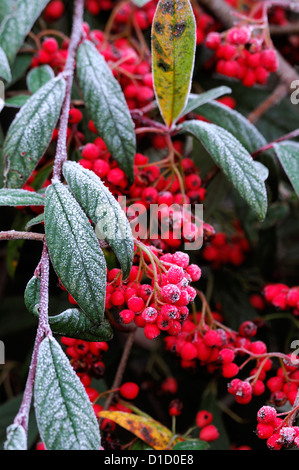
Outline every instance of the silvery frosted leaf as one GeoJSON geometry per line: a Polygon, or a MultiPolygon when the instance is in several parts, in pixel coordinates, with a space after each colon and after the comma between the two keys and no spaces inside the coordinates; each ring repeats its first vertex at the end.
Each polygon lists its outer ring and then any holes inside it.
{"type": "Polygon", "coordinates": [[[11,72],[9,63],[5,53],[2,48],[1,46],[0,49],[0,77],[9,82],[11,79],[11,72]]]}
{"type": "Polygon", "coordinates": [[[10,189],[2,188],[0,191],[0,206],[43,206],[45,202],[45,198],[41,195],[37,193],[21,189],[10,189]]]}
{"type": "Polygon", "coordinates": [[[253,153],[256,150],[262,147],[267,143],[266,140],[255,126],[239,112],[219,102],[209,102],[193,110],[213,123],[227,130],[239,140],[243,146],[247,149],[249,153],[253,153]]]}
{"type": "Polygon", "coordinates": [[[63,173],[71,190],[89,218],[96,226],[96,234],[99,239],[105,239],[111,247],[120,263],[125,279],[129,276],[133,261],[134,249],[134,242],[131,228],[127,218],[121,207],[109,190],[95,173],[89,170],[85,169],[78,163],[67,161],[63,167],[63,173]]]}
{"type": "Polygon", "coordinates": [[[62,284],[75,300],[91,322],[97,325],[103,320],[105,305],[107,267],[105,258],[95,234],[93,228],[86,215],[68,188],[60,182],[54,182],[46,189],[45,218],[45,231],[50,257],[55,271],[62,284]]]}
{"type": "Polygon", "coordinates": [[[136,151],[136,141],[133,122],[124,96],[121,88],[118,82],[113,75],[103,56],[99,53],[94,45],[90,41],[86,40],[81,43],[78,49],[77,58],[77,74],[80,86],[86,105],[87,110],[99,133],[113,157],[126,174],[132,183],[134,176],[134,158],[136,151]]]}
{"type": "Polygon", "coordinates": [[[65,94],[66,84],[64,77],[58,76],[48,82],[41,88],[23,105],[10,126],[5,139],[3,147],[3,156],[5,164],[5,186],[12,188],[21,188],[27,180],[42,157],[48,146],[51,140],[53,132],[58,120],[65,94]]]}
{"type": "Polygon", "coordinates": [[[29,312],[33,314],[38,315],[38,311],[40,302],[40,290],[41,282],[40,277],[36,276],[33,276],[28,282],[25,289],[24,296],[25,305],[29,312]]]}
{"type": "Polygon", "coordinates": [[[202,143],[217,165],[223,172],[234,187],[254,211],[261,221],[264,219],[267,211],[267,192],[265,184],[265,178],[269,173],[265,170],[261,171],[261,164],[254,161],[251,156],[242,144],[230,133],[221,127],[211,124],[196,120],[197,121],[186,121],[181,125],[181,129],[197,138],[202,143]]]}
{"type": "Polygon", "coordinates": [[[299,197],[299,146],[298,142],[290,141],[283,141],[285,142],[278,143],[274,145],[274,149],[282,166],[292,185],[298,197],[299,197]]]}
{"type": "Polygon", "coordinates": [[[57,341],[52,337],[47,337],[42,342],[39,348],[38,355],[34,388],[34,404],[37,423],[41,438],[47,450],[100,450],[101,440],[98,423],[91,403],[83,385],[57,341]]]}
{"type": "Polygon", "coordinates": [[[35,22],[49,2],[49,0],[19,0],[16,2],[12,0],[11,5],[7,6],[7,1],[5,0],[5,11],[6,15],[0,27],[0,43],[7,57],[10,64],[12,64],[19,49],[23,43],[26,36],[27,36],[35,22]]]}
{"type": "Polygon", "coordinates": [[[220,86],[199,94],[189,94],[186,106],[181,114],[181,116],[189,113],[195,110],[199,113],[198,108],[203,105],[224,95],[230,94],[232,90],[228,87],[224,86],[220,86]]]}
{"type": "Polygon", "coordinates": [[[4,444],[4,450],[14,450],[14,451],[18,450],[22,451],[27,450],[27,436],[23,426],[15,424],[11,424],[7,429],[7,436],[6,440],[4,444]]]}

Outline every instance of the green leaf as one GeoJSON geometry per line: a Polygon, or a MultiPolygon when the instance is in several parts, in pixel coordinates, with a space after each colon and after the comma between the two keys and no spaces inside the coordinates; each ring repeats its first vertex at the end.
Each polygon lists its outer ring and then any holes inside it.
{"type": "Polygon", "coordinates": [[[5,443],[4,444],[4,450],[21,450],[19,451],[27,450],[27,436],[23,426],[15,424],[11,424],[7,429],[7,439],[5,443]]]}
{"type": "Polygon", "coordinates": [[[20,0],[15,4],[15,8],[9,11],[9,15],[6,16],[3,21],[0,28],[0,44],[6,55],[10,64],[12,64],[20,47],[23,43],[26,36],[27,36],[35,22],[40,15],[47,4],[48,4],[49,0],[20,0]]]}
{"type": "Polygon", "coordinates": [[[55,75],[53,69],[48,65],[41,65],[43,66],[36,67],[30,70],[30,72],[28,73],[26,81],[27,81],[27,86],[30,92],[33,94],[36,92],[44,85],[49,81],[55,77],[55,75]]]}
{"type": "Polygon", "coordinates": [[[20,189],[10,189],[2,188],[0,191],[0,206],[43,206],[45,202],[45,198],[41,195],[37,193],[26,190],[20,189]]]}
{"type": "Polygon", "coordinates": [[[121,88],[111,71],[103,56],[99,53],[94,45],[89,41],[85,40],[78,48],[77,59],[77,73],[81,90],[86,104],[87,110],[99,133],[105,142],[109,151],[128,177],[130,182],[133,182],[134,176],[134,158],[136,151],[136,139],[134,129],[134,125],[121,88]]]}
{"type": "Polygon", "coordinates": [[[97,325],[101,323],[104,314],[105,304],[106,276],[106,261],[91,224],[80,206],[66,186],[59,182],[55,182],[47,188],[45,210],[45,231],[50,257],[55,271],[62,284],[75,300],[85,313],[89,320],[97,325]]]}
{"type": "Polygon", "coordinates": [[[24,75],[30,66],[32,61],[32,55],[30,54],[26,54],[22,53],[22,54],[17,55],[13,64],[11,67],[12,78],[9,84],[7,84],[7,88],[10,87],[21,79],[24,75]]]}
{"type": "Polygon", "coordinates": [[[5,106],[7,107],[16,108],[20,108],[30,99],[30,95],[28,95],[20,94],[7,99],[5,102],[5,106]]]}
{"type": "Polygon", "coordinates": [[[195,450],[193,451],[202,450],[207,450],[209,446],[207,442],[195,439],[192,439],[177,443],[172,449],[173,450],[181,450],[179,451],[188,450],[195,450]]]}
{"type": "Polygon", "coordinates": [[[186,121],[181,126],[182,130],[189,133],[200,140],[215,162],[238,192],[246,201],[256,214],[261,221],[265,218],[267,209],[267,193],[265,183],[266,170],[261,171],[260,163],[257,165],[248,152],[238,140],[230,133],[224,129],[216,125],[198,121],[186,121]]]}
{"type": "MultiPolygon", "coordinates": [[[[74,338],[81,339],[87,341],[107,341],[112,340],[113,332],[109,323],[104,319],[98,326],[88,320],[84,312],[77,308],[70,308],[57,315],[53,316],[49,316],[49,323],[53,333],[74,338]]],[[[39,315],[40,293],[41,279],[37,276],[33,276],[27,284],[24,295],[25,305],[29,312],[38,319],[39,315]]]]}
{"type": "Polygon", "coordinates": [[[10,14],[16,8],[18,0],[1,0],[0,19],[0,24],[6,16],[10,14]]]}
{"type": "Polygon", "coordinates": [[[47,450],[100,450],[101,442],[98,423],[90,401],[80,380],[57,341],[52,337],[47,337],[42,342],[39,348],[38,355],[34,388],[34,403],[37,423],[41,438],[47,450]]]}
{"type": "Polygon", "coordinates": [[[24,298],[25,305],[29,312],[33,314],[34,315],[39,315],[40,293],[41,282],[40,277],[34,275],[28,282],[25,289],[24,298]]]}
{"type": "Polygon", "coordinates": [[[87,341],[110,341],[113,336],[113,331],[108,321],[104,319],[102,322],[97,325],[91,323],[84,313],[79,309],[71,308],[66,310],[58,315],[49,317],[49,324],[54,334],[75,338],[87,341]]]}
{"type": "Polygon", "coordinates": [[[68,161],[63,165],[63,172],[69,187],[87,215],[96,226],[96,234],[99,239],[105,239],[113,250],[121,266],[125,278],[128,277],[132,266],[134,253],[134,242],[131,228],[127,218],[122,208],[110,191],[92,171],[85,169],[77,163],[68,161]]]}
{"type": "MultiPolygon", "coordinates": [[[[230,108],[221,103],[215,102],[210,102],[194,109],[194,111],[218,126],[222,127],[228,131],[238,139],[248,151],[249,153],[253,153],[256,150],[262,147],[267,143],[265,139],[256,127],[241,114],[237,111],[230,108]]],[[[195,101],[191,96],[190,102],[195,101]]]]}
{"type": "Polygon", "coordinates": [[[28,230],[35,225],[40,225],[38,224],[44,223],[44,213],[40,214],[28,221],[28,222],[25,226],[25,230],[28,230]]]}
{"type": "Polygon", "coordinates": [[[166,125],[170,128],[179,117],[183,111],[186,105],[191,86],[195,55],[196,43],[196,24],[192,8],[189,0],[174,0],[171,2],[167,0],[160,0],[157,7],[152,27],[152,53],[154,88],[156,97],[160,111],[166,125]]]}
{"type": "Polygon", "coordinates": [[[299,195],[299,143],[291,141],[285,141],[283,142],[274,144],[274,149],[281,164],[293,187],[298,197],[299,195]]]}
{"type": "Polygon", "coordinates": [[[1,46],[0,49],[0,77],[9,82],[10,81],[12,77],[9,63],[5,53],[2,48],[1,46]]]}
{"type": "Polygon", "coordinates": [[[50,143],[54,129],[58,120],[65,94],[66,83],[63,77],[60,76],[47,83],[27,101],[18,113],[10,126],[4,143],[3,152],[3,157],[6,164],[5,179],[5,186],[8,187],[18,188],[22,187],[29,177],[43,155],[50,143]]]}
{"type": "Polygon", "coordinates": [[[196,113],[199,112],[198,109],[199,107],[216,99],[226,94],[230,94],[232,90],[226,86],[220,86],[207,91],[200,94],[190,94],[188,98],[186,106],[181,116],[189,113],[195,110],[196,113]]]}

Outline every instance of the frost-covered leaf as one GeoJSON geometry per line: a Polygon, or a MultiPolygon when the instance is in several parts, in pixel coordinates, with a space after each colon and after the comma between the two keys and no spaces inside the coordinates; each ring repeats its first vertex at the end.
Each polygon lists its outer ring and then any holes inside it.
{"type": "Polygon", "coordinates": [[[41,195],[37,193],[26,190],[20,189],[10,189],[2,188],[0,191],[0,206],[43,206],[45,202],[45,198],[41,195]]]}
{"type": "Polygon", "coordinates": [[[108,321],[104,319],[98,325],[92,324],[81,309],[71,308],[55,316],[50,316],[49,321],[50,327],[54,334],[75,338],[87,341],[110,341],[113,336],[113,331],[108,321]]]}
{"type": "Polygon", "coordinates": [[[7,428],[7,439],[5,443],[4,444],[4,450],[22,451],[27,450],[27,437],[25,429],[21,425],[13,424],[7,428]]]}
{"type": "Polygon", "coordinates": [[[190,90],[194,65],[196,42],[196,24],[192,8],[189,0],[160,0],[157,7],[152,26],[152,50],[153,70],[154,88],[160,111],[166,125],[171,127],[183,111],[185,107],[190,90]]]}
{"type": "Polygon", "coordinates": [[[299,197],[299,146],[298,142],[290,141],[286,141],[274,144],[274,149],[282,166],[292,185],[298,197],[299,197]]]}
{"type": "Polygon", "coordinates": [[[136,139],[134,129],[134,125],[124,96],[121,87],[113,75],[103,56],[99,53],[94,45],[90,41],[86,40],[81,43],[78,49],[77,58],[77,73],[81,90],[86,104],[87,110],[97,129],[100,135],[105,142],[109,151],[129,178],[132,183],[134,176],[134,158],[136,151],[136,139]]]}
{"type": "Polygon", "coordinates": [[[129,275],[132,266],[134,253],[134,242],[131,228],[127,218],[123,210],[109,190],[95,173],[89,170],[85,169],[77,163],[68,161],[63,165],[63,173],[69,186],[70,190],[74,193],[75,197],[82,207],[90,220],[96,225],[96,234],[99,239],[105,239],[109,244],[118,259],[126,279],[129,275]]]}
{"type": "Polygon", "coordinates": [[[267,193],[265,183],[265,177],[269,173],[265,170],[261,171],[261,163],[256,163],[242,144],[230,133],[221,127],[211,124],[196,120],[197,121],[185,121],[181,126],[182,130],[189,133],[199,140],[203,145],[234,187],[254,211],[261,221],[265,218],[267,210],[267,193]]]}
{"type": "Polygon", "coordinates": [[[13,12],[17,6],[18,0],[1,0],[0,17],[0,23],[2,22],[5,17],[13,12]]]}
{"type": "Polygon", "coordinates": [[[220,86],[199,94],[189,94],[186,106],[181,114],[181,116],[189,113],[193,111],[198,109],[199,107],[220,97],[227,94],[229,94],[233,91],[229,87],[225,86],[220,86]]]}
{"type": "Polygon", "coordinates": [[[40,277],[34,275],[28,282],[25,289],[24,295],[24,299],[25,305],[29,312],[35,315],[38,315],[39,309],[40,299],[40,295],[41,281],[40,277]]]}
{"type": "Polygon", "coordinates": [[[6,99],[5,104],[6,107],[16,108],[20,108],[30,99],[30,95],[20,94],[6,99]]]}
{"type": "Polygon", "coordinates": [[[28,230],[35,225],[38,225],[44,222],[44,213],[40,214],[39,214],[35,217],[28,221],[28,222],[25,226],[25,230],[28,230]]]}
{"type": "Polygon", "coordinates": [[[44,85],[49,81],[54,78],[55,75],[53,69],[48,65],[41,65],[43,66],[36,67],[30,70],[30,71],[27,76],[26,80],[27,82],[27,86],[30,92],[34,94],[37,91],[44,85]]]}
{"type": "Polygon", "coordinates": [[[9,82],[11,79],[11,72],[9,63],[5,53],[2,48],[1,46],[0,49],[0,77],[9,82]]]}
{"type": "Polygon", "coordinates": [[[47,450],[100,450],[101,441],[98,423],[90,401],[80,380],[57,341],[52,337],[46,337],[39,347],[34,388],[34,403],[37,423],[41,438],[47,450]]]}
{"type": "Polygon", "coordinates": [[[12,64],[20,47],[23,43],[25,38],[31,30],[33,25],[42,12],[45,7],[49,2],[49,0],[20,0],[13,5],[14,8],[10,9],[9,14],[4,19],[0,27],[0,43],[7,57],[10,64],[12,64]]]}
{"type": "MultiPolygon", "coordinates": [[[[225,129],[237,138],[248,151],[249,153],[253,153],[256,150],[262,147],[267,143],[266,140],[257,128],[247,119],[240,113],[219,102],[210,102],[194,109],[194,112],[199,114],[213,123],[225,129]]],[[[192,103],[193,97],[190,98],[190,103],[192,103]]]]}
{"type": "Polygon", "coordinates": [[[75,300],[91,322],[97,325],[102,322],[105,306],[106,274],[106,261],[91,224],[80,206],[67,187],[59,182],[55,182],[47,188],[46,194],[45,215],[45,231],[50,257],[55,271],[62,284],[75,300]]]}
{"type": "Polygon", "coordinates": [[[4,143],[3,152],[3,156],[6,166],[5,175],[5,186],[9,187],[18,188],[22,187],[29,177],[46,150],[51,140],[53,132],[59,117],[65,94],[66,82],[62,76],[53,79],[47,83],[27,101],[17,114],[9,129],[4,143]]]}

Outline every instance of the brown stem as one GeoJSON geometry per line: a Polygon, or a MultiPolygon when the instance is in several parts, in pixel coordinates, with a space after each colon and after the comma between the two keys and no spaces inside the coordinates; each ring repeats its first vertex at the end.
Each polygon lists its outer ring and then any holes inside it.
{"type": "Polygon", "coordinates": [[[281,83],[275,89],[271,95],[265,100],[251,113],[247,116],[247,118],[251,123],[255,124],[266,112],[277,104],[280,103],[281,100],[287,96],[289,91],[287,86],[285,84],[281,83]]]}
{"type": "Polygon", "coordinates": [[[44,234],[35,233],[31,232],[26,232],[10,230],[11,231],[6,231],[0,232],[0,241],[19,240],[21,239],[26,240],[39,241],[43,242],[45,238],[44,234]]]}
{"type": "Polygon", "coordinates": [[[128,336],[123,352],[117,371],[114,380],[111,390],[114,390],[109,395],[104,405],[103,410],[108,410],[113,400],[113,399],[117,389],[118,390],[121,384],[130,353],[134,342],[134,338],[136,329],[135,330],[131,332],[128,336]]]}

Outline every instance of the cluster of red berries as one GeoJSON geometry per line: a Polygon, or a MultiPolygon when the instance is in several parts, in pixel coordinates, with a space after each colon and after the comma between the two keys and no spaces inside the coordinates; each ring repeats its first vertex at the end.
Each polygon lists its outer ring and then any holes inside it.
{"type": "Polygon", "coordinates": [[[224,33],[212,32],[207,36],[205,43],[207,47],[215,52],[215,59],[217,62],[216,71],[220,74],[241,80],[244,86],[251,87],[256,84],[265,85],[267,82],[270,74],[277,71],[278,65],[278,58],[275,50],[271,47],[265,44],[263,37],[256,36],[253,32],[254,30],[252,26],[235,26],[224,33]]]}
{"type": "Polygon", "coordinates": [[[267,380],[266,385],[270,392],[270,396],[269,400],[276,406],[280,407],[284,405],[288,402],[292,405],[294,405],[298,392],[299,386],[299,363],[298,359],[296,355],[291,353],[284,359],[283,363],[283,367],[279,367],[276,371],[276,375],[273,376],[267,380]]]}
{"type": "Polygon", "coordinates": [[[112,0],[86,0],[86,8],[89,13],[93,15],[97,15],[102,11],[107,11],[112,9],[114,5],[112,0]]]}
{"type": "MultiPolygon", "coordinates": [[[[140,283],[142,274],[138,266],[133,266],[128,280],[123,282],[118,267],[110,270],[107,277],[106,310],[117,310],[120,321],[126,325],[134,322],[137,327],[143,328],[146,338],[153,339],[157,337],[164,331],[173,336],[178,335],[189,313],[188,305],[196,298],[196,291],[189,283],[199,281],[201,274],[201,270],[196,264],[189,264],[189,255],[182,252],[177,252],[173,254],[169,253],[156,258],[159,264],[158,268],[151,263],[147,264],[146,275],[150,283],[144,284],[140,283]],[[159,273],[160,268],[164,270],[159,273]]],[[[157,257],[158,252],[153,248],[148,247],[157,257]]]]}
{"type": "Polygon", "coordinates": [[[278,416],[276,409],[270,406],[264,406],[257,412],[257,420],[258,422],[256,432],[258,438],[266,440],[267,447],[271,450],[279,450],[283,448],[299,447],[299,426],[294,426],[288,422],[288,419],[283,419],[278,416]]]}
{"type": "Polygon", "coordinates": [[[200,429],[199,438],[199,439],[207,442],[211,442],[217,440],[220,434],[217,428],[213,423],[212,425],[213,419],[213,414],[210,412],[206,410],[202,410],[197,413],[196,418],[196,426],[200,429]]]}
{"type": "Polygon", "coordinates": [[[264,291],[264,296],[266,301],[271,304],[275,307],[281,310],[286,310],[290,309],[295,316],[299,315],[299,286],[290,287],[284,284],[276,283],[278,284],[270,284],[265,286],[264,291]]]}
{"type": "Polygon", "coordinates": [[[42,43],[40,48],[33,57],[31,63],[31,68],[33,68],[44,65],[48,65],[57,73],[63,71],[66,61],[68,53],[68,47],[69,43],[67,40],[63,41],[61,45],[59,43],[54,37],[47,37],[42,43]]]}
{"type": "Polygon", "coordinates": [[[202,255],[205,260],[212,264],[213,269],[218,269],[224,265],[229,264],[235,266],[239,266],[244,263],[250,250],[250,246],[242,230],[238,227],[238,231],[235,235],[229,236],[222,232],[217,232],[214,237],[212,237],[209,243],[206,243],[202,251],[202,255]]]}

